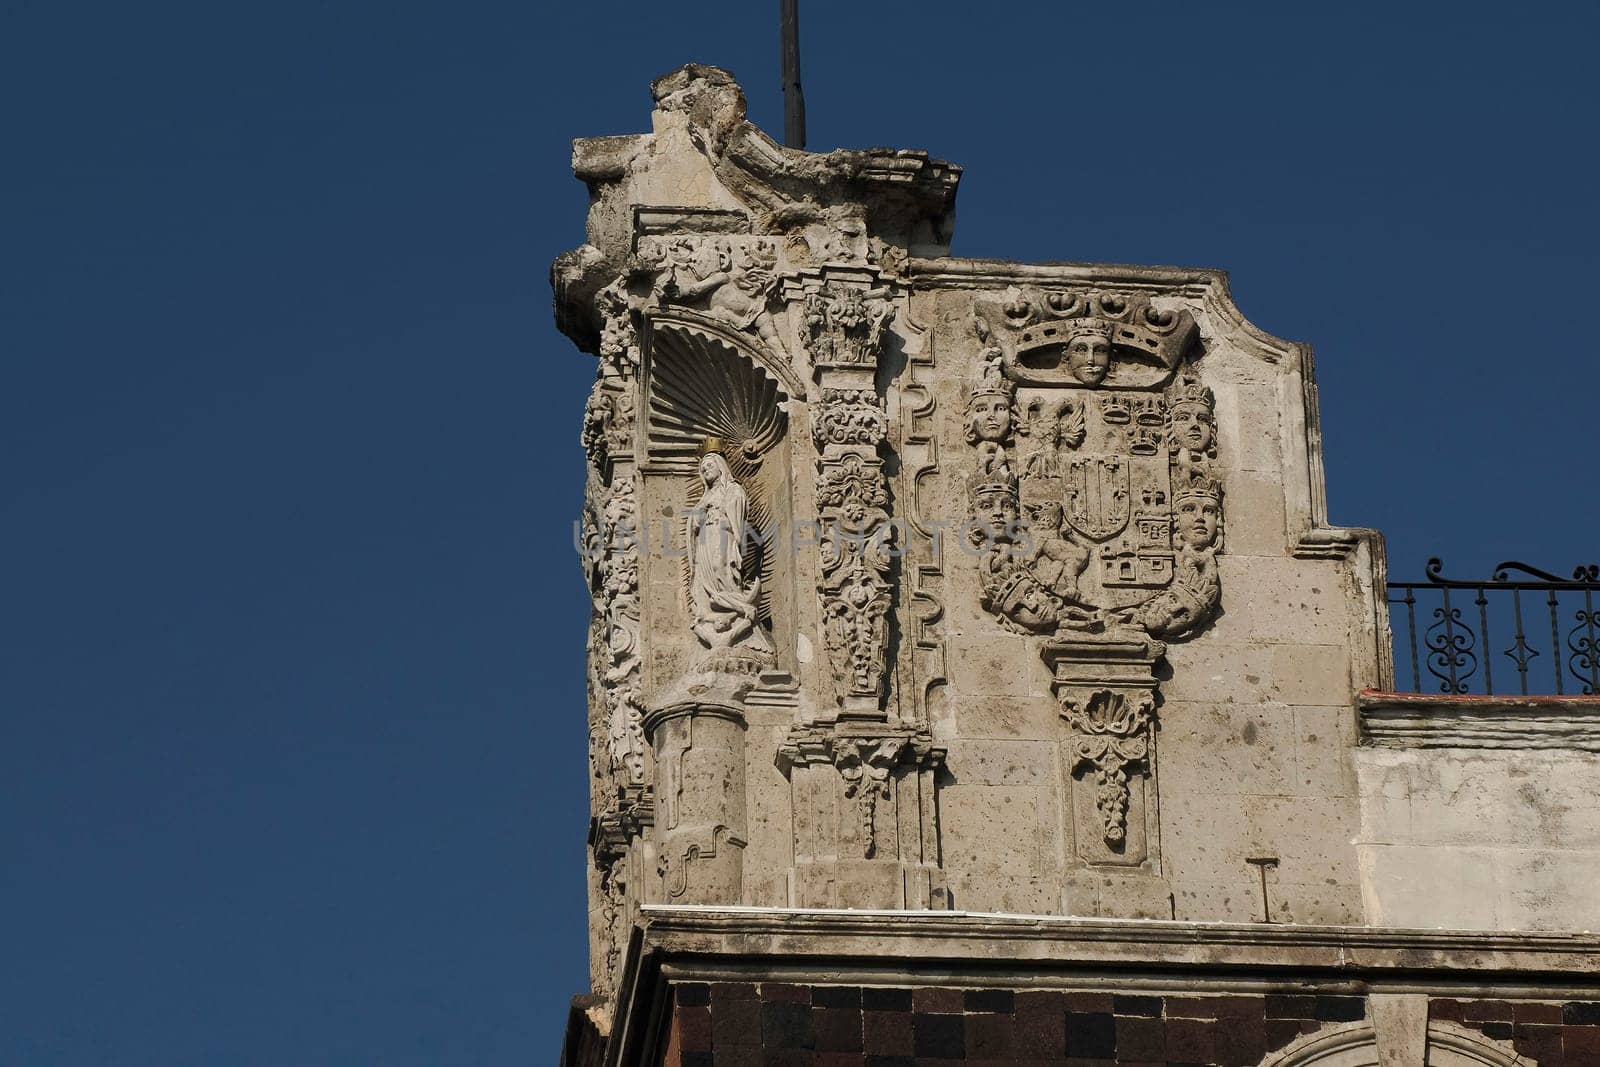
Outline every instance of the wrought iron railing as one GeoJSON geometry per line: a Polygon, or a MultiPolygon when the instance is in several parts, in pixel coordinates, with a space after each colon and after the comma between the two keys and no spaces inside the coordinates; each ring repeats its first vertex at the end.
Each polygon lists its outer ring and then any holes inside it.
{"type": "Polygon", "coordinates": [[[1413,692],[1435,691],[1447,694],[1600,694],[1600,566],[1578,566],[1569,580],[1513,560],[1498,565],[1487,581],[1466,581],[1443,577],[1441,560],[1433,557],[1426,566],[1426,582],[1388,582],[1398,687],[1408,660],[1413,692]]]}

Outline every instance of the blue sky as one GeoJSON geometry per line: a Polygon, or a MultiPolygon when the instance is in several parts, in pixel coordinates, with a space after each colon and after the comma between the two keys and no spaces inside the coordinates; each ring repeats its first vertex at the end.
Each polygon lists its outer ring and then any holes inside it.
{"type": "MultiPolygon", "coordinates": [[[[546,267],[582,239],[585,192],[567,169],[571,137],[646,130],[649,79],[689,59],[726,66],[744,81],[756,122],[780,130],[775,4],[73,3],[13,3],[0,18],[0,84],[6,144],[0,229],[0,856],[0,1064],[516,1065],[554,1059],[569,996],[584,987],[584,591],[571,546],[583,475],[577,427],[593,363],[552,329],[546,267]]],[[[1593,6],[959,3],[804,4],[804,67],[812,146],[917,146],[964,165],[955,252],[964,255],[1225,266],[1243,311],[1269,332],[1316,343],[1332,518],[1385,529],[1396,576],[1418,576],[1432,553],[1465,576],[1514,556],[1559,572],[1595,558],[1593,279],[1600,261],[1591,52],[1600,21],[1593,6]]]]}

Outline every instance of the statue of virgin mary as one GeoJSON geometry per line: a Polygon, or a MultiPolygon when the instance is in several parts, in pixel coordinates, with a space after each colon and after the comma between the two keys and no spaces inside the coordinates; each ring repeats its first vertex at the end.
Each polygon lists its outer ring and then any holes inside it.
{"type": "Polygon", "coordinates": [[[697,505],[688,515],[688,590],[693,633],[712,650],[738,648],[771,655],[773,644],[759,621],[760,577],[744,580],[745,565],[747,494],[734,476],[725,457],[710,451],[700,460],[699,473],[705,489],[697,505]]]}

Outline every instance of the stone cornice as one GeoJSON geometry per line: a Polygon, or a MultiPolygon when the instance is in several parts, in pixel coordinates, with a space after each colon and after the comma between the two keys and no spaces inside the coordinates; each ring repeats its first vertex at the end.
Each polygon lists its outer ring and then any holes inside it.
{"type": "Polygon", "coordinates": [[[645,906],[632,936],[619,994],[607,1064],[648,1062],[674,982],[748,981],[895,986],[1061,987],[1184,992],[1243,992],[1436,993],[1453,996],[1600,998],[1600,937],[1585,934],[1507,933],[1379,928],[1088,919],[967,913],[645,906]]]}
{"type": "Polygon", "coordinates": [[[1001,284],[1064,285],[1111,285],[1131,289],[1148,289],[1166,293],[1176,290],[1193,297],[1201,296],[1226,279],[1223,271],[1204,268],[1078,263],[1029,264],[1010,260],[955,257],[925,258],[912,257],[906,272],[920,288],[960,288],[1001,284]]]}
{"type": "Polygon", "coordinates": [[[1558,749],[1600,753],[1600,697],[1582,696],[1496,697],[1385,693],[1367,690],[1357,695],[1363,746],[1411,748],[1558,749]]]}

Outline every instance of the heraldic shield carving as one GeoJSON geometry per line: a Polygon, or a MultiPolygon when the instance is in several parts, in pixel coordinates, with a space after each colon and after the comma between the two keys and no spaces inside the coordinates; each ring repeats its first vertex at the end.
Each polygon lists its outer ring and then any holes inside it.
{"type": "Polygon", "coordinates": [[[1154,667],[1166,640],[1190,636],[1208,621],[1220,601],[1217,566],[1223,492],[1212,468],[1216,453],[1214,402],[1192,366],[1199,354],[1197,325],[1186,310],[1158,310],[1144,293],[1048,292],[1021,289],[975,307],[974,329],[983,349],[979,378],[972,383],[965,433],[977,456],[968,484],[969,542],[978,550],[982,606],[1010,631],[1050,637],[1041,651],[1054,674],[1054,688],[1069,735],[1070,763],[1087,795],[1079,808],[1095,814],[1080,829],[1079,856],[1089,866],[1136,866],[1155,873],[1153,795],[1145,802],[1143,782],[1153,776],[1154,667]],[[1115,729],[1092,729],[1083,709],[1115,706],[1148,709],[1115,729]]]}
{"type": "Polygon", "coordinates": [[[1191,368],[1198,330],[1187,311],[1156,311],[1144,295],[1024,293],[1014,299],[978,308],[975,328],[984,347],[981,375],[970,393],[966,436],[978,454],[968,485],[970,541],[981,550],[984,605],[1007,627],[1020,632],[1093,634],[1132,630],[1167,639],[1185,636],[1205,623],[1219,600],[1215,561],[1220,532],[1221,489],[1211,470],[1215,449],[1213,397],[1191,368]]]}

